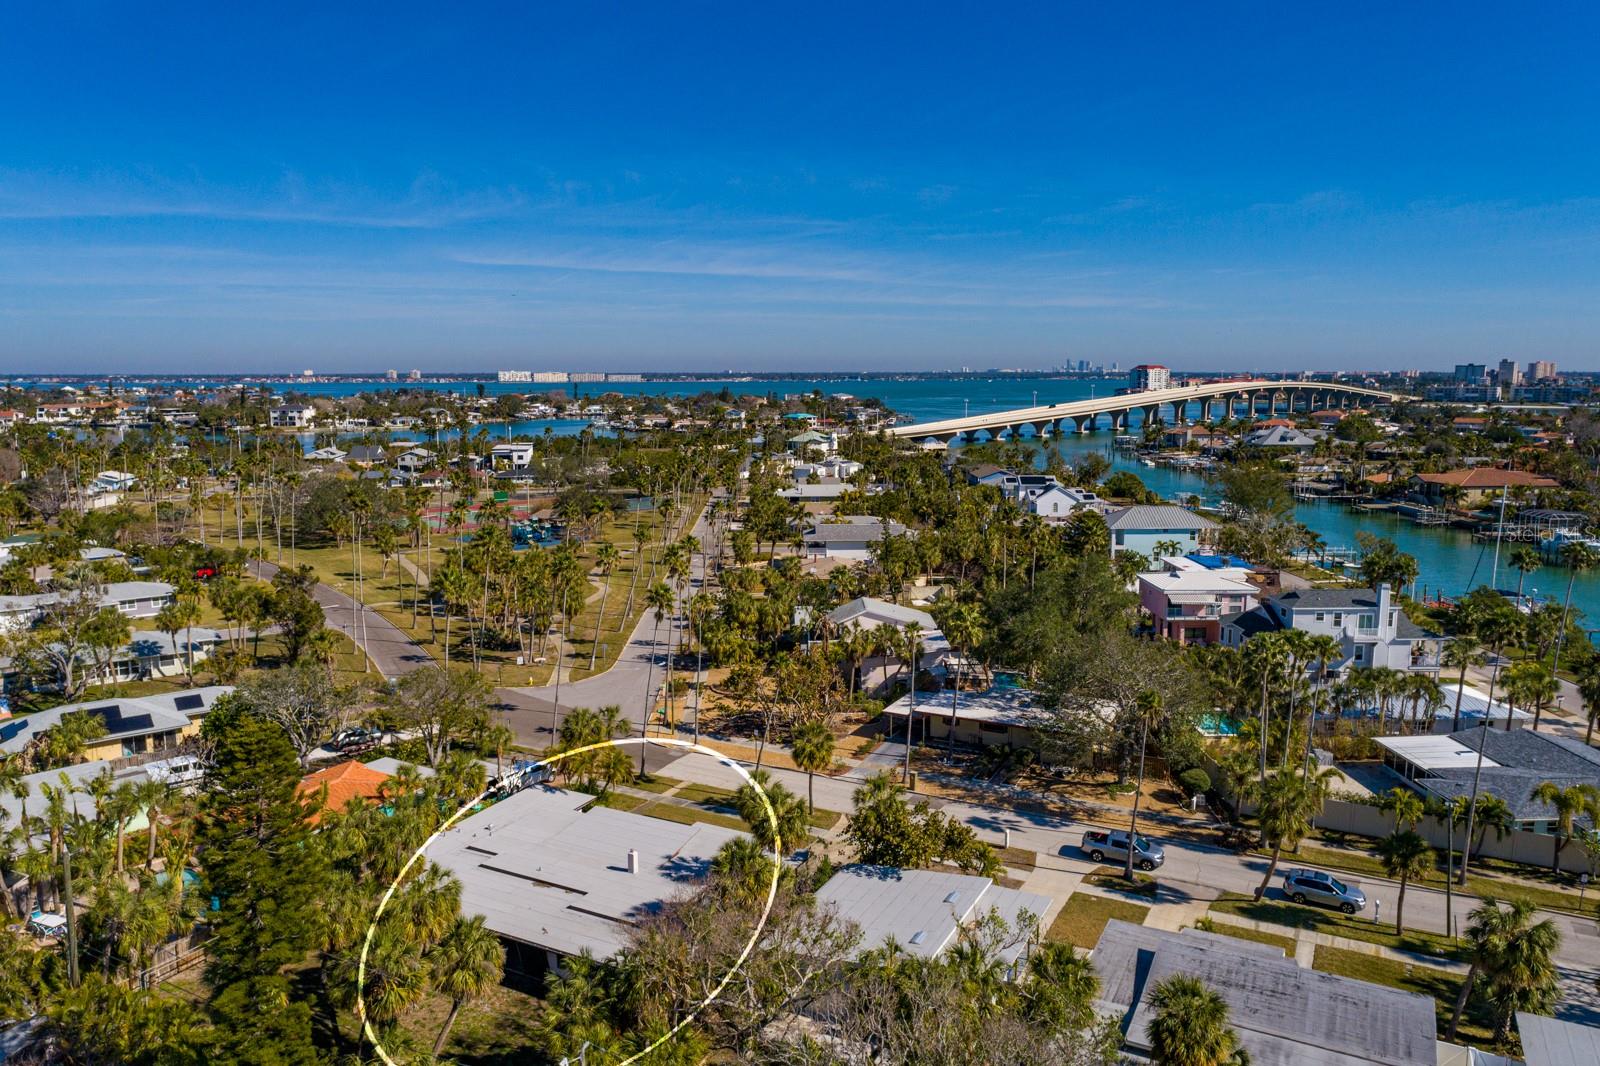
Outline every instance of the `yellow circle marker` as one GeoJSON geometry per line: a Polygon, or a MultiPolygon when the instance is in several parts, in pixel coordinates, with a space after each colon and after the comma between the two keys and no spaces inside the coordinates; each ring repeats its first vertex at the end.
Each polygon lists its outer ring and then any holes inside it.
{"type": "MultiPolygon", "coordinates": [[[[622,1066],[634,1063],[663,1045],[696,1019],[699,1013],[717,999],[741,968],[757,943],[774,905],[781,874],[782,851],[775,811],[765,791],[741,765],[722,753],[696,743],[670,738],[647,738],[633,737],[597,742],[544,758],[509,776],[513,778],[523,777],[583,753],[607,747],[620,747],[637,744],[655,744],[709,756],[736,772],[745,782],[753,787],[762,801],[774,840],[772,874],[762,915],[737,959],[711,993],[676,1025],[648,1046],[616,1064],[622,1066]]],[[[367,929],[358,963],[356,1009],[365,1036],[386,1066],[401,1066],[387,1052],[378,1039],[367,1016],[364,998],[366,966],[377,925],[395,893],[412,867],[433,843],[476,805],[490,796],[493,790],[485,789],[446,819],[410,857],[386,890],[367,929]]]]}

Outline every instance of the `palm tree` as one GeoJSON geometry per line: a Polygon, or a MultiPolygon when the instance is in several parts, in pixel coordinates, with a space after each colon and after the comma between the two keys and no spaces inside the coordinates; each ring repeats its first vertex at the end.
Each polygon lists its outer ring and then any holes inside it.
{"type": "Polygon", "coordinates": [[[1517,595],[1520,601],[1527,575],[1540,568],[1542,562],[1539,552],[1531,545],[1519,544],[1508,555],[1508,565],[1519,572],[1517,595]]]}
{"type": "Polygon", "coordinates": [[[757,785],[745,784],[735,793],[734,804],[740,815],[750,827],[752,837],[765,851],[777,854],[790,854],[808,837],[809,817],[804,803],[776,781],[765,770],[754,770],[750,776],[757,785]],[[765,793],[766,803],[762,801],[761,793],[765,793]],[[772,809],[770,817],[767,808],[769,803],[772,809]]]}
{"type": "Polygon", "coordinates": [[[952,760],[957,720],[957,708],[962,678],[962,666],[972,651],[983,639],[983,625],[981,615],[975,603],[959,603],[951,607],[940,621],[941,629],[958,656],[956,676],[951,698],[951,709],[948,727],[946,761],[952,760]]]}
{"type": "MultiPolygon", "coordinates": [[[[1578,573],[1600,566],[1600,552],[1585,542],[1575,542],[1567,545],[1562,554],[1563,560],[1569,569],[1569,577],[1563,603],[1551,670],[1552,674],[1559,677],[1561,657],[1567,633],[1571,598],[1574,582],[1578,573]]],[[[1591,734],[1593,727],[1595,711],[1591,711],[1589,722],[1591,734]]],[[[1587,706],[1594,707],[1586,694],[1584,699],[1587,706]]]]}
{"type": "Polygon", "coordinates": [[[1125,880],[1133,881],[1134,856],[1138,848],[1137,822],[1142,794],[1142,789],[1145,772],[1146,752],[1151,719],[1159,715],[1162,708],[1162,699],[1158,693],[1147,690],[1136,697],[1136,709],[1139,717],[1140,731],[1140,745],[1136,784],[1133,800],[1124,875],[1125,880]]]}
{"type": "Polygon", "coordinates": [[[1594,730],[1600,722],[1600,655],[1592,655],[1576,669],[1578,691],[1584,705],[1586,722],[1585,744],[1591,744],[1594,730]]]}
{"type": "Polygon", "coordinates": [[[168,635],[176,652],[178,635],[180,631],[188,630],[188,638],[185,642],[185,651],[186,673],[189,684],[193,685],[194,673],[192,627],[199,621],[201,613],[198,605],[188,598],[180,598],[160,609],[154,622],[162,632],[168,635]]]}
{"type": "Polygon", "coordinates": [[[1404,933],[1403,912],[1407,887],[1411,879],[1423,877],[1434,868],[1435,858],[1433,850],[1422,836],[1413,829],[1398,830],[1379,841],[1376,850],[1388,877],[1398,880],[1400,884],[1396,910],[1396,934],[1404,933]]]}
{"type": "MultiPolygon", "coordinates": [[[[672,589],[664,582],[656,582],[647,589],[645,599],[646,608],[654,610],[654,621],[651,653],[648,661],[644,705],[644,715],[641,725],[641,736],[646,734],[654,709],[654,683],[655,649],[659,643],[659,629],[662,622],[674,606],[672,589]]],[[[640,757],[641,774],[643,774],[645,746],[641,744],[640,757]]]]}
{"type": "Polygon", "coordinates": [[[1310,830],[1313,819],[1320,814],[1338,773],[1333,768],[1328,768],[1301,776],[1288,769],[1279,770],[1270,776],[1262,791],[1258,819],[1263,835],[1273,846],[1272,857],[1261,883],[1254,891],[1254,898],[1261,899],[1270,883],[1285,848],[1295,851],[1310,830]]]}
{"type": "MultiPolygon", "coordinates": [[[[1469,798],[1467,830],[1457,884],[1465,885],[1472,853],[1471,843],[1473,826],[1477,811],[1477,801],[1487,738],[1494,702],[1494,692],[1499,676],[1502,649],[1521,630],[1520,615],[1507,606],[1494,611],[1474,620],[1473,628],[1490,646],[1492,663],[1490,683],[1483,719],[1477,746],[1478,753],[1469,798]]],[[[1507,731],[1511,725],[1511,716],[1507,711],[1507,731]]]]}
{"type": "Polygon", "coordinates": [[[1458,732],[1461,727],[1461,705],[1466,675],[1469,668],[1482,665],[1484,659],[1481,645],[1470,633],[1463,633],[1452,638],[1443,650],[1442,657],[1445,666],[1458,669],[1458,686],[1454,704],[1454,712],[1452,732],[1458,732]]]}
{"type": "Polygon", "coordinates": [[[713,881],[718,888],[731,893],[734,897],[748,901],[759,899],[770,887],[774,866],[774,859],[754,838],[741,835],[726,842],[713,858],[710,869],[713,881]]]}
{"type": "Polygon", "coordinates": [[[497,937],[486,927],[483,915],[469,917],[458,916],[437,947],[428,957],[431,982],[436,990],[450,999],[451,1006],[434,1044],[434,1056],[442,1054],[450,1032],[464,1004],[481,996],[497,984],[505,963],[505,950],[497,937]]]}
{"type": "Polygon", "coordinates": [[[1527,660],[1513,665],[1506,672],[1506,691],[1508,704],[1526,710],[1531,707],[1534,711],[1533,730],[1538,730],[1543,708],[1559,693],[1559,686],[1555,678],[1543,664],[1535,661],[1527,660]]]}
{"type": "MultiPolygon", "coordinates": [[[[1542,994],[1553,995],[1555,983],[1554,953],[1560,942],[1560,932],[1549,918],[1533,924],[1535,908],[1532,902],[1519,897],[1503,902],[1489,896],[1471,912],[1465,933],[1471,960],[1469,970],[1460,988],[1446,1039],[1454,1042],[1462,1015],[1478,980],[1482,977],[1489,986],[1491,1000],[1498,1006],[1524,998],[1537,1006],[1542,994]]],[[[1497,1036],[1503,1031],[1497,1017],[1497,1036]]]]}
{"type": "Polygon", "coordinates": [[[1572,838],[1576,816],[1587,814],[1593,825],[1600,826],[1600,789],[1593,785],[1581,784],[1562,787],[1551,781],[1545,781],[1535,786],[1530,795],[1530,800],[1552,807],[1556,816],[1556,830],[1553,840],[1552,871],[1559,873],[1559,856],[1572,838]]]}
{"type": "Polygon", "coordinates": [[[610,583],[609,578],[617,566],[620,556],[620,551],[615,543],[608,541],[603,541],[596,550],[596,565],[602,580],[602,588],[591,654],[590,671],[594,671],[610,583]]]}
{"type": "Polygon", "coordinates": [[[794,732],[792,743],[792,755],[794,763],[807,773],[808,794],[807,801],[808,810],[814,811],[813,773],[825,770],[831,765],[835,744],[833,735],[826,723],[819,719],[802,724],[794,732]]]}
{"type": "Polygon", "coordinates": [[[1394,831],[1398,832],[1403,829],[1414,829],[1417,823],[1425,813],[1425,805],[1422,798],[1408,788],[1395,786],[1379,800],[1379,809],[1390,812],[1394,815],[1394,831]]]}
{"type": "Polygon", "coordinates": [[[1166,979],[1156,986],[1152,998],[1154,1010],[1148,1029],[1152,1060],[1160,1066],[1219,1066],[1248,1061],[1247,1056],[1242,1058],[1237,1032],[1229,1025],[1229,1006],[1218,993],[1197,978],[1180,974],[1166,979]]]}

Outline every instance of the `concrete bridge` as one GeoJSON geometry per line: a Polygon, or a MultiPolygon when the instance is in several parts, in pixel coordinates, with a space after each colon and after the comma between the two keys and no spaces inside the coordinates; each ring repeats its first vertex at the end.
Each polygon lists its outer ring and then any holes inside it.
{"type": "Polygon", "coordinates": [[[1130,426],[1134,412],[1139,412],[1144,426],[1163,421],[1163,408],[1170,408],[1174,423],[1186,423],[1192,410],[1200,421],[1235,417],[1347,408],[1363,404],[1390,403],[1401,398],[1398,394],[1328,382],[1251,380],[1220,382],[1133,393],[1114,394],[1099,398],[975,415],[891,428],[891,436],[918,440],[935,439],[948,443],[960,435],[971,441],[981,431],[995,438],[1008,431],[1017,436],[1027,426],[1040,436],[1063,432],[1065,426],[1080,434],[1098,429],[1101,416],[1108,417],[1111,430],[1124,433],[1130,426]]]}

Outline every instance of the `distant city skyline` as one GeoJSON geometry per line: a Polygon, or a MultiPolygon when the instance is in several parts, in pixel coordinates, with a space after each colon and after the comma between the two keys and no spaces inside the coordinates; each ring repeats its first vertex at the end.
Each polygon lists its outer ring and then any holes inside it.
{"type": "Polygon", "coordinates": [[[1564,371],[1600,370],[1599,74],[1587,54],[1600,14],[1577,4],[1528,20],[1485,6],[1217,10],[1177,4],[992,12],[936,5],[786,11],[735,4],[692,8],[478,7],[454,12],[402,1],[383,15],[289,5],[260,12],[191,4],[150,12],[111,4],[27,9],[0,42],[0,91],[8,102],[0,160],[0,373],[404,373],[550,369],[624,372],[926,370],[1159,362],[1178,370],[1424,369],[1553,361],[1564,371]]]}

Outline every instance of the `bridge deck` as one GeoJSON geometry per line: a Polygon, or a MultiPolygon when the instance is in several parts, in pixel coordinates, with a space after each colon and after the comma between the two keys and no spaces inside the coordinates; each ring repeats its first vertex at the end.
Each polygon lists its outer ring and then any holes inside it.
{"type": "Polygon", "coordinates": [[[1395,393],[1325,382],[1252,380],[1223,382],[1135,393],[1115,394],[1104,397],[995,412],[897,427],[890,430],[892,436],[903,437],[939,436],[974,431],[1007,429],[1018,426],[1135,410],[1154,406],[1186,403],[1268,392],[1320,392],[1364,396],[1380,402],[1391,402],[1398,398],[1395,393]]]}

